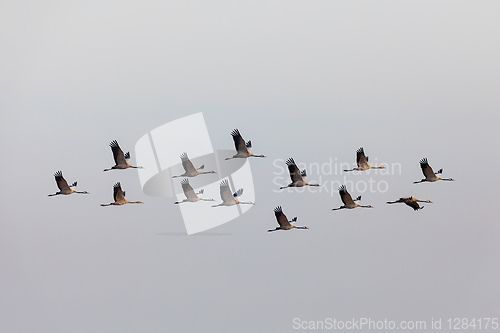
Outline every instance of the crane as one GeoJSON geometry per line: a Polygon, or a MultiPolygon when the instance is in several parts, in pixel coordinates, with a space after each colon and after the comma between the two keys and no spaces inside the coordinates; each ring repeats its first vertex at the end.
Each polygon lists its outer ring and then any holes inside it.
{"type": "Polygon", "coordinates": [[[197,193],[195,193],[193,189],[189,183],[189,180],[186,178],[181,181],[182,188],[184,193],[186,197],[187,198],[181,201],[175,202],[175,204],[179,204],[185,202],[196,202],[201,200],[204,201],[216,201],[213,199],[204,199],[198,195],[203,194],[204,190],[202,189],[197,193]]]}
{"type": "Polygon", "coordinates": [[[115,169],[139,168],[143,168],[144,167],[138,166],[132,166],[129,162],[130,158],[130,154],[128,151],[125,155],[118,144],[117,140],[113,140],[109,145],[112,149],[113,155],[115,161],[115,165],[108,169],[104,169],[103,171],[107,171],[115,169]]]}
{"type": "Polygon", "coordinates": [[[387,167],[381,166],[371,166],[368,162],[368,157],[365,155],[363,147],[360,147],[357,151],[357,163],[358,167],[348,170],[344,170],[345,172],[354,171],[364,171],[370,169],[384,169],[387,167]]]}
{"type": "Polygon", "coordinates": [[[62,171],[58,171],[54,173],[55,180],[57,185],[59,189],[59,191],[53,194],[49,194],[48,196],[63,195],[68,195],[74,193],[84,194],[88,194],[88,192],[86,191],[77,191],[72,187],[74,187],[78,186],[76,180],[73,184],[69,185],[62,175],[62,171]]]}
{"type": "Polygon", "coordinates": [[[242,196],[243,191],[242,187],[236,191],[237,192],[231,193],[231,192],[227,179],[225,179],[221,181],[220,186],[220,195],[223,202],[217,205],[213,205],[212,207],[227,206],[231,206],[239,204],[255,204],[252,202],[243,202],[239,201],[238,197],[242,196]]]}
{"type": "Polygon", "coordinates": [[[294,228],[299,229],[309,229],[308,227],[304,226],[297,226],[293,223],[291,222],[295,222],[297,221],[297,217],[295,217],[291,220],[289,222],[286,216],[283,212],[281,206],[277,206],[274,210],[277,221],[279,225],[279,226],[274,229],[267,230],[269,231],[267,232],[272,232],[278,230],[290,230],[294,228]]]}
{"type": "Polygon", "coordinates": [[[421,179],[423,180],[413,182],[414,184],[418,183],[427,182],[434,182],[439,180],[448,181],[454,181],[454,179],[450,178],[443,178],[439,175],[443,173],[443,169],[439,169],[437,172],[433,172],[433,171],[432,167],[428,164],[428,162],[427,158],[424,158],[420,160],[420,165],[425,178],[421,179]]]}
{"type": "Polygon", "coordinates": [[[211,174],[211,173],[215,174],[217,172],[213,171],[201,171],[204,169],[204,165],[202,165],[197,169],[196,170],[193,164],[188,157],[187,153],[183,152],[180,156],[182,163],[182,165],[185,171],[184,173],[180,175],[174,176],[171,178],[184,177],[194,177],[201,174],[211,174]]]}
{"type": "Polygon", "coordinates": [[[101,204],[101,206],[109,206],[114,205],[118,206],[130,203],[144,204],[140,201],[130,201],[125,198],[125,192],[122,190],[120,182],[118,182],[114,184],[113,188],[114,192],[113,191],[114,202],[107,204],[101,204]]]}
{"type": "Polygon", "coordinates": [[[420,202],[429,203],[433,203],[432,201],[428,200],[420,200],[413,196],[412,196],[405,198],[401,198],[395,201],[391,202],[387,202],[387,204],[402,203],[404,203],[415,210],[416,211],[424,208],[424,206],[420,206],[419,203],[420,202]]]}
{"type": "Polygon", "coordinates": [[[345,185],[343,185],[339,187],[339,192],[341,199],[344,204],[344,205],[338,208],[333,208],[332,210],[348,209],[352,209],[357,207],[368,208],[374,208],[370,205],[365,206],[361,205],[357,202],[361,200],[361,196],[359,196],[355,199],[353,200],[351,196],[348,192],[345,185]]]}
{"type": "Polygon", "coordinates": [[[235,129],[231,132],[234,142],[237,153],[231,157],[226,158],[226,160],[237,158],[259,157],[267,157],[264,155],[257,155],[253,154],[250,150],[252,147],[251,141],[245,142],[240,133],[238,129],[235,129]]]}
{"type": "Polygon", "coordinates": [[[289,187],[293,187],[314,186],[321,186],[318,184],[310,184],[304,179],[308,176],[305,169],[301,171],[298,168],[293,158],[289,158],[286,162],[286,163],[288,167],[292,183],[288,184],[287,186],[281,187],[279,188],[282,189],[289,187]]]}

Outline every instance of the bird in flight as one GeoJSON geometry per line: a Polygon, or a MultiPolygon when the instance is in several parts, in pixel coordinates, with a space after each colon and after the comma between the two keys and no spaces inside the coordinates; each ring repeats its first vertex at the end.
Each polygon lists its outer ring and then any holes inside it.
{"type": "Polygon", "coordinates": [[[361,196],[359,196],[355,199],[353,200],[351,196],[348,192],[345,186],[346,185],[343,185],[339,187],[339,192],[341,199],[344,204],[344,205],[338,208],[333,208],[332,210],[348,209],[352,209],[357,207],[368,208],[374,208],[370,205],[366,205],[366,206],[362,205],[357,201],[361,201],[361,196]]]}
{"type": "Polygon", "coordinates": [[[279,188],[282,189],[289,187],[293,187],[314,186],[321,186],[318,184],[310,184],[304,179],[308,176],[305,169],[301,171],[300,171],[295,162],[293,158],[289,158],[286,162],[286,163],[288,167],[291,179],[292,182],[286,186],[282,187],[279,188]]]}
{"type": "Polygon", "coordinates": [[[76,180],[73,184],[69,185],[62,175],[62,171],[56,171],[54,175],[56,183],[59,189],[59,191],[53,194],[49,194],[48,196],[63,195],[68,195],[74,193],[84,194],[88,194],[88,192],[86,191],[76,191],[73,187],[77,187],[77,183],[76,180]]]}
{"type": "Polygon", "coordinates": [[[239,201],[238,197],[242,196],[243,191],[242,187],[235,192],[233,193],[232,194],[227,179],[225,179],[221,181],[220,186],[220,195],[223,202],[217,205],[213,205],[212,207],[227,206],[231,206],[239,204],[255,204],[252,202],[245,202],[239,201]]]}
{"type": "Polygon", "coordinates": [[[387,204],[402,203],[403,203],[414,209],[416,211],[420,209],[422,209],[425,207],[419,205],[419,202],[429,203],[433,203],[432,201],[428,200],[420,200],[413,196],[412,196],[405,198],[401,198],[395,201],[391,202],[387,202],[387,204]]]}
{"type": "Polygon", "coordinates": [[[196,202],[201,200],[204,201],[216,201],[213,199],[205,199],[198,195],[203,194],[204,190],[203,189],[201,190],[197,193],[195,193],[193,189],[189,183],[189,180],[186,178],[181,181],[182,188],[184,193],[186,197],[187,198],[181,201],[175,202],[175,204],[179,204],[185,202],[196,202]]]}
{"type": "Polygon", "coordinates": [[[139,168],[143,168],[144,167],[138,166],[132,166],[129,162],[130,158],[130,154],[128,151],[125,155],[118,144],[117,140],[113,140],[109,145],[110,146],[112,150],[115,163],[115,165],[108,169],[104,169],[104,171],[107,171],[115,169],[139,168]]]}
{"type": "Polygon", "coordinates": [[[193,177],[197,176],[201,174],[211,174],[211,173],[215,174],[217,172],[213,171],[203,171],[204,167],[204,165],[202,165],[197,169],[196,170],[193,164],[188,157],[187,153],[183,152],[180,156],[185,173],[184,173],[180,175],[174,176],[171,178],[184,177],[193,177]]]}
{"type": "Polygon", "coordinates": [[[259,157],[267,157],[264,155],[256,155],[251,152],[252,145],[250,139],[246,144],[240,133],[238,129],[235,129],[231,132],[234,142],[237,153],[231,157],[226,158],[226,160],[237,158],[259,157]]]}
{"type": "Polygon", "coordinates": [[[279,226],[274,229],[267,230],[269,231],[267,232],[272,232],[278,230],[290,230],[294,228],[299,229],[309,229],[308,227],[304,226],[297,226],[293,223],[291,222],[295,222],[297,221],[297,217],[295,217],[291,220],[289,222],[286,216],[283,212],[281,206],[277,206],[274,210],[277,221],[279,225],[279,226]]]}
{"type": "Polygon", "coordinates": [[[443,178],[439,175],[443,173],[443,169],[440,169],[436,172],[434,172],[430,165],[429,166],[427,158],[424,158],[420,160],[420,165],[425,178],[419,181],[415,181],[413,182],[414,184],[418,183],[427,182],[434,182],[439,180],[448,181],[454,181],[454,179],[450,178],[443,178]]]}
{"type": "Polygon", "coordinates": [[[101,206],[110,206],[114,205],[118,206],[130,203],[144,204],[140,201],[130,201],[125,198],[125,192],[122,190],[120,182],[118,182],[114,184],[113,189],[114,190],[113,194],[114,202],[107,204],[101,204],[101,206]]]}
{"type": "Polygon", "coordinates": [[[371,166],[368,162],[368,157],[365,155],[363,147],[360,147],[357,151],[357,159],[356,159],[358,167],[348,170],[344,170],[345,172],[354,171],[362,171],[370,169],[386,169],[386,167],[382,166],[371,166]]]}

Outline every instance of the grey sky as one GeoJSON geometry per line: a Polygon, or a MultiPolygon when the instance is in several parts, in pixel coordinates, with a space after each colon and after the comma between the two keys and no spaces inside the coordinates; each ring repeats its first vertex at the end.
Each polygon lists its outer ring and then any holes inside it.
{"type": "Polygon", "coordinates": [[[292,332],[293,319],[313,320],[370,317],[376,320],[427,320],[452,317],[498,317],[500,308],[497,190],[498,139],[500,3],[493,1],[310,1],[195,2],[191,1],[97,1],[75,2],[49,1],[0,2],[0,84],[2,175],[0,222],[0,330],[6,332],[292,332]],[[113,165],[109,142],[114,139],[134,156],[135,142],[147,132],[174,119],[202,111],[215,149],[232,149],[231,130],[238,127],[246,140],[252,139],[254,150],[269,157],[250,161],[256,188],[256,205],[247,214],[204,235],[187,236],[174,198],[153,198],[142,193],[136,170],[101,171],[113,165]],[[371,163],[400,163],[401,174],[309,174],[308,180],[326,184],[318,193],[276,192],[274,160],[293,157],[297,163],[355,162],[355,150],[363,145],[371,163]],[[331,212],[342,203],[336,191],[331,192],[330,185],[345,178],[354,182],[362,180],[387,181],[387,193],[350,193],[376,208],[331,212]],[[266,233],[277,225],[272,210],[276,205],[311,229],[266,233]],[[57,190],[52,174],[58,170],[90,195],[46,197],[57,190]],[[425,156],[433,168],[458,181],[412,185],[422,177],[418,161],[425,156]],[[100,208],[99,204],[112,201],[112,185],[119,180],[130,199],[145,201],[144,205],[100,208]],[[388,206],[384,202],[411,195],[434,202],[418,213],[403,205],[388,206]]]}

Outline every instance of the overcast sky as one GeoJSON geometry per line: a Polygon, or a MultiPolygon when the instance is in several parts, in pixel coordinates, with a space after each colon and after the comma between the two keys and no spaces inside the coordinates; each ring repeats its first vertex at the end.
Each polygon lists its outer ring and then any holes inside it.
{"type": "Polygon", "coordinates": [[[8,332],[294,332],[293,321],[370,317],[374,320],[426,320],[429,329],[431,319],[498,317],[500,312],[499,225],[497,207],[499,119],[500,57],[500,4],[495,1],[209,1],[1,1],[0,5],[0,112],[2,190],[0,194],[0,331],[8,332]],[[201,234],[188,236],[175,198],[151,197],[143,194],[136,169],[102,172],[114,164],[108,143],[116,139],[135,164],[135,142],[160,125],[202,111],[214,149],[232,149],[231,129],[238,128],[246,140],[252,140],[254,152],[268,158],[250,160],[255,189],[255,206],[239,218],[201,234]],[[308,181],[324,185],[315,191],[275,190],[290,181],[282,167],[289,156],[308,170],[308,181]],[[396,171],[361,173],[329,172],[328,166],[355,162],[356,150],[362,146],[373,164],[397,165],[396,171]],[[272,208],[278,206],[311,230],[267,232],[277,226],[272,208]],[[348,190],[374,209],[330,210],[342,204],[336,186],[348,181],[348,190]],[[411,184],[423,177],[418,162],[425,156],[435,171],[444,168],[443,177],[453,177],[455,182],[411,184]],[[66,179],[91,194],[47,197],[58,190],[52,173],[61,169],[66,179]],[[99,207],[112,200],[112,185],[119,180],[129,199],[145,201],[143,205],[99,207]],[[388,205],[384,202],[412,195],[435,202],[416,212],[404,205],[388,205]],[[380,188],[371,191],[358,186],[371,182],[380,188]]]}

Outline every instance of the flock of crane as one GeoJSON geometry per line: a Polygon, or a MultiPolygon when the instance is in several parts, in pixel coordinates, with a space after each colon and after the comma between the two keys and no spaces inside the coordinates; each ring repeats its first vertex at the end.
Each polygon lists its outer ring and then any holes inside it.
{"type": "MultiPolygon", "coordinates": [[[[230,206],[241,204],[255,204],[252,202],[244,202],[237,199],[243,195],[243,189],[239,189],[232,194],[228,181],[225,179],[220,182],[220,193],[222,203],[211,207],[230,206]]],[[[320,186],[320,184],[311,184],[306,181],[307,174],[305,169],[300,171],[292,157],[286,161],[290,175],[291,183],[279,189],[283,189],[291,187],[320,186]]],[[[234,129],[231,133],[237,153],[231,157],[225,159],[229,160],[234,158],[267,157],[264,155],[255,155],[250,151],[252,147],[251,141],[245,142],[238,129],[234,129]]],[[[114,159],[115,165],[105,171],[117,169],[142,168],[141,166],[134,166],[129,163],[130,153],[124,153],[115,139],[110,144],[114,159]]],[[[422,158],[419,163],[425,178],[413,183],[444,181],[453,181],[454,179],[441,177],[443,169],[434,172],[428,162],[427,158],[422,158]]],[[[295,225],[297,217],[289,220],[283,212],[282,207],[278,206],[273,210],[279,226],[268,231],[299,229],[308,229],[308,227],[295,225]]],[[[370,205],[363,205],[359,203],[361,196],[353,200],[345,185],[341,185],[338,190],[343,205],[332,210],[363,208],[374,208],[370,205]]],[[[187,153],[183,153],[180,157],[185,173],[171,177],[193,177],[203,174],[214,174],[216,171],[204,171],[204,164],[196,169],[188,157],[187,153]]],[[[77,181],[69,185],[62,175],[62,171],[57,171],[54,175],[59,191],[48,196],[63,195],[68,195],[73,193],[88,194],[88,191],[76,191],[77,181]]],[[[196,193],[190,184],[188,178],[184,178],[180,183],[186,197],[184,200],[175,202],[177,204],[188,202],[207,201],[214,201],[216,200],[202,198],[203,189],[196,193]]],[[[125,198],[125,193],[122,189],[119,181],[113,185],[113,194],[114,202],[100,205],[103,206],[122,205],[130,203],[142,204],[142,201],[130,201],[125,198]]],[[[345,172],[356,171],[363,171],[371,169],[384,169],[384,166],[373,166],[368,163],[368,159],[362,147],[357,150],[357,167],[349,170],[344,170],[345,172]]],[[[400,198],[396,200],[386,204],[403,203],[417,211],[423,208],[419,203],[433,203],[429,200],[419,200],[414,196],[400,198]]]]}

